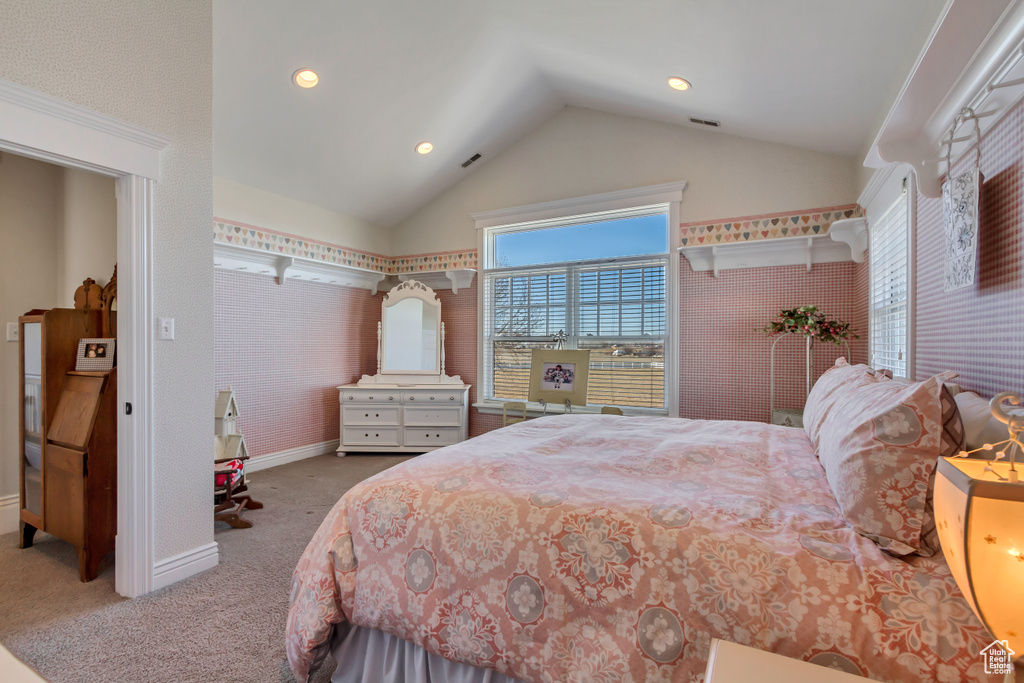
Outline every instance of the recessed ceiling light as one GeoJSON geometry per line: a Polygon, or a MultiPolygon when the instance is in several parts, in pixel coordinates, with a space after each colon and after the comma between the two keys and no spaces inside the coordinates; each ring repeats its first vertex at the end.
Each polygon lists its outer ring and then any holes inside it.
{"type": "Polygon", "coordinates": [[[293,82],[300,87],[305,88],[314,88],[318,83],[319,79],[317,73],[309,69],[300,69],[293,74],[293,82]]]}
{"type": "Polygon", "coordinates": [[[416,150],[419,154],[424,155],[429,154],[433,149],[433,144],[427,141],[425,141],[420,143],[416,146],[416,150]]]}
{"type": "Polygon", "coordinates": [[[681,91],[687,90],[691,87],[689,82],[682,78],[678,77],[671,77],[668,79],[668,83],[671,88],[681,91]]]}

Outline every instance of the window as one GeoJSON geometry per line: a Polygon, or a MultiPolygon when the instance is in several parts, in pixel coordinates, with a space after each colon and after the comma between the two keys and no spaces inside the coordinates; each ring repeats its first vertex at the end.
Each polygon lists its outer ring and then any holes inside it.
{"type": "Polygon", "coordinates": [[[870,272],[870,331],[869,335],[870,363],[875,369],[890,369],[894,376],[906,377],[908,370],[908,340],[909,228],[906,186],[905,180],[903,193],[889,209],[871,225],[869,258],[870,272]]]}
{"type": "Polygon", "coordinates": [[[666,407],[666,309],[668,281],[669,207],[662,205],[486,229],[484,242],[483,373],[483,400],[527,400],[532,350],[557,348],[554,339],[561,331],[565,336],[565,349],[590,349],[588,403],[664,411],[666,407]]]}

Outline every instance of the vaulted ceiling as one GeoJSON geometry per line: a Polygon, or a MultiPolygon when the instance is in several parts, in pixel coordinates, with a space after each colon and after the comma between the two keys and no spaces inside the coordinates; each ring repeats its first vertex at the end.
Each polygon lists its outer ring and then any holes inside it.
{"type": "Polygon", "coordinates": [[[558,0],[297,0],[214,0],[214,146],[216,175],[386,226],[396,224],[475,169],[460,164],[479,151],[483,163],[567,104],[692,126],[691,117],[721,121],[719,132],[851,156],[863,150],[944,6],[943,0],[558,0]],[[320,75],[318,87],[304,91],[290,81],[298,68],[311,68],[320,75]],[[679,75],[693,84],[686,93],[670,89],[665,81],[679,75]],[[417,142],[432,141],[435,151],[423,157],[415,152],[417,142]]]}

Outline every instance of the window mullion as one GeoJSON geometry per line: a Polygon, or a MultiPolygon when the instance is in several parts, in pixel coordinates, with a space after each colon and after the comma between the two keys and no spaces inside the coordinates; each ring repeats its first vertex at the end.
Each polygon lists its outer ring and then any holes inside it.
{"type": "Polygon", "coordinates": [[[579,300],[579,276],[578,269],[574,266],[569,266],[566,270],[566,323],[567,329],[565,331],[568,336],[566,343],[566,348],[575,350],[578,349],[578,313],[577,308],[579,300]]]}

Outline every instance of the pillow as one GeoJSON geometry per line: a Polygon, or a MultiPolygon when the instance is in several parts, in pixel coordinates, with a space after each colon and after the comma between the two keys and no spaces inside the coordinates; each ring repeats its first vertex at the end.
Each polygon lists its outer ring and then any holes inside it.
{"type": "Polygon", "coordinates": [[[822,419],[817,453],[844,516],[854,529],[894,555],[918,554],[931,555],[938,548],[930,499],[938,457],[954,455],[962,448],[963,430],[955,402],[943,382],[952,375],[944,373],[923,382],[905,383],[882,379],[848,381],[822,419]]]}
{"type": "Polygon", "coordinates": [[[963,392],[955,395],[955,399],[962,419],[965,436],[966,449],[973,450],[981,447],[986,443],[992,444],[1004,441],[1009,438],[1007,425],[999,421],[992,415],[989,405],[989,401],[972,392],[963,392]]]}
{"type": "Polygon", "coordinates": [[[850,388],[860,384],[878,381],[874,373],[867,365],[851,366],[844,357],[838,357],[835,362],[834,366],[820,376],[813,386],[806,401],[803,414],[803,423],[805,432],[814,449],[818,448],[822,425],[836,405],[842,401],[850,388]]]}

